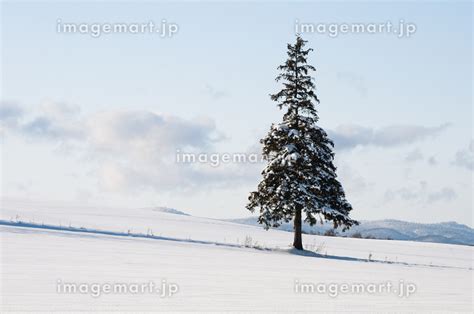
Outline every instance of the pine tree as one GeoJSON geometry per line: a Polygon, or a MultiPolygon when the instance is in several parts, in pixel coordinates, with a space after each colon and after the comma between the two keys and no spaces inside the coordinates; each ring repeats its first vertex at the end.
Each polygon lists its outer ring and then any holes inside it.
{"type": "Polygon", "coordinates": [[[340,183],[337,179],[336,168],[333,163],[334,157],[333,149],[334,145],[324,130],[316,125],[319,119],[315,104],[319,104],[319,100],[315,92],[315,86],[310,73],[316,69],[307,63],[307,56],[313,50],[304,48],[306,42],[299,35],[294,45],[288,44],[288,58],[284,64],[277,68],[282,72],[277,76],[276,81],[282,81],[283,89],[275,94],[271,95],[271,99],[276,102],[280,109],[287,109],[280,124],[273,124],[267,136],[260,141],[263,146],[263,156],[268,164],[262,172],[263,179],[259,184],[256,192],[251,192],[247,208],[253,213],[257,208],[260,213],[258,221],[267,229],[271,227],[277,227],[283,222],[294,221],[294,241],[293,246],[297,249],[302,250],[302,214],[305,213],[304,221],[311,225],[315,224],[319,221],[332,221],[334,228],[341,227],[345,230],[358,223],[348,217],[352,207],[345,197],[344,191],[340,183]]]}

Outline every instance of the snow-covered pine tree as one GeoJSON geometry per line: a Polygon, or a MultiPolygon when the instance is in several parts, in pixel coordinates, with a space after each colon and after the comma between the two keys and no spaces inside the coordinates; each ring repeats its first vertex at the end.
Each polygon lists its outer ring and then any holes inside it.
{"type": "Polygon", "coordinates": [[[305,42],[299,35],[294,45],[288,44],[288,58],[284,64],[278,67],[281,72],[275,80],[283,82],[283,89],[270,97],[277,102],[279,109],[287,108],[281,123],[272,125],[270,130],[266,137],[260,141],[263,145],[263,157],[269,163],[262,172],[263,178],[255,192],[251,192],[247,208],[252,212],[260,210],[259,223],[264,225],[266,229],[270,227],[277,227],[283,222],[294,220],[294,241],[293,246],[297,249],[302,250],[302,212],[305,216],[304,221],[312,225],[320,221],[332,221],[335,228],[342,226],[344,231],[358,222],[348,217],[352,207],[346,199],[342,186],[337,179],[336,168],[333,163],[334,157],[333,149],[334,145],[325,131],[316,124],[319,118],[314,103],[319,103],[312,78],[309,74],[316,69],[307,63],[307,56],[312,49],[304,49],[305,42]]]}

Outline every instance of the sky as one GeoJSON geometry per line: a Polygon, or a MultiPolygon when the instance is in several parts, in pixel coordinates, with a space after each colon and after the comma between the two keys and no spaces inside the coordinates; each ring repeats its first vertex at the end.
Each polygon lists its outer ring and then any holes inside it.
{"type": "Polygon", "coordinates": [[[1,27],[1,192],[2,202],[19,201],[30,205],[59,202],[79,206],[92,205],[137,207],[169,206],[200,216],[223,218],[245,217],[251,214],[245,208],[249,192],[256,189],[264,163],[186,164],[176,162],[177,151],[213,154],[251,153],[260,151],[259,141],[274,123],[281,121],[282,113],[268,97],[281,87],[275,80],[277,68],[286,59],[286,44],[295,41],[295,22],[329,25],[360,23],[412,23],[417,31],[408,37],[386,32],[349,33],[332,36],[327,33],[301,33],[313,50],[308,61],[317,68],[315,75],[319,105],[320,124],[334,141],[338,176],[354,209],[352,214],[355,219],[367,220],[392,218],[418,222],[456,221],[472,226],[472,181],[474,146],[472,128],[472,4],[468,2],[263,2],[95,2],[84,3],[1,2],[1,27]],[[57,32],[61,23],[149,23],[178,26],[178,31],[171,36],[146,33],[116,33],[99,35],[57,32]]]}

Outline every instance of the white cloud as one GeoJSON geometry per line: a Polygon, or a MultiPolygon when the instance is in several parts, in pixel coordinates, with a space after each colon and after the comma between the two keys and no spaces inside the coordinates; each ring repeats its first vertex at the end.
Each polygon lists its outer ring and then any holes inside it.
{"type": "Polygon", "coordinates": [[[453,189],[446,187],[438,191],[433,192],[428,195],[428,203],[432,203],[440,201],[450,201],[456,198],[457,195],[453,189]]]}
{"type": "Polygon", "coordinates": [[[428,164],[432,166],[436,166],[438,163],[438,162],[435,156],[431,156],[430,158],[429,156],[428,163],[428,164]]]}
{"type": "Polygon", "coordinates": [[[474,140],[471,140],[468,148],[467,149],[463,149],[456,152],[455,159],[453,162],[454,165],[473,171],[474,169],[474,140]]]}
{"type": "Polygon", "coordinates": [[[127,111],[109,111],[93,115],[86,120],[85,125],[88,140],[95,150],[104,151],[114,153],[127,151],[128,153],[135,152],[141,155],[158,154],[173,151],[180,148],[201,149],[207,148],[220,139],[213,121],[206,119],[186,120],[176,117],[163,115],[147,111],[141,111],[137,110],[133,111],[127,111]]]}
{"type": "Polygon", "coordinates": [[[74,104],[65,103],[61,103],[50,101],[42,102],[39,107],[41,112],[46,116],[56,119],[60,119],[71,118],[73,119],[78,116],[81,110],[79,106],[74,104]]]}
{"type": "Polygon", "coordinates": [[[222,134],[217,131],[214,121],[204,118],[188,120],[176,117],[143,110],[113,110],[82,116],[78,107],[65,104],[47,103],[37,106],[37,110],[22,111],[14,107],[3,107],[0,116],[3,120],[15,118],[15,122],[6,126],[12,135],[17,135],[29,141],[39,139],[72,147],[75,152],[98,165],[96,173],[100,185],[103,189],[116,191],[144,189],[166,189],[187,188],[197,185],[218,184],[225,181],[233,181],[233,177],[222,171],[209,172],[209,169],[199,169],[191,165],[174,163],[177,149],[189,151],[208,151],[213,149],[215,143],[222,139],[222,134]]]}
{"type": "Polygon", "coordinates": [[[17,120],[24,114],[24,110],[18,104],[14,103],[6,102],[2,102],[0,105],[0,119],[1,121],[5,121],[10,119],[17,120]]]}
{"type": "Polygon", "coordinates": [[[386,191],[384,199],[385,199],[385,202],[391,202],[397,200],[401,200],[410,203],[418,203],[431,204],[439,202],[446,202],[454,200],[458,196],[453,189],[449,187],[444,187],[438,190],[429,189],[428,185],[426,181],[420,181],[418,186],[414,185],[403,187],[399,189],[390,189],[386,191]]]}
{"type": "Polygon", "coordinates": [[[17,128],[19,121],[24,114],[24,109],[15,103],[3,102],[0,105],[0,135],[5,135],[9,130],[17,128]]]}
{"type": "Polygon", "coordinates": [[[43,103],[38,106],[38,110],[28,110],[16,104],[4,102],[0,104],[0,121],[2,124],[2,134],[4,135],[8,132],[23,136],[29,139],[44,139],[67,140],[76,139],[83,136],[83,129],[78,119],[79,107],[70,105],[53,103],[49,102],[43,103]]]}
{"type": "Polygon", "coordinates": [[[415,162],[423,159],[424,157],[420,150],[418,149],[416,149],[408,153],[406,157],[405,156],[405,161],[410,162],[415,162]]]}
{"type": "Polygon", "coordinates": [[[350,149],[360,146],[367,146],[388,147],[409,144],[424,140],[428,138],[432,138],[438,135],[450,126],[449,122],[439,126],[433,127],[429,127],[414,125],[393,125],[377,129],[350,124],[348,125],[342,125],[333,130],[329,130],[328,133],[333,140],[336,148],[341,150],[350,149]]]}

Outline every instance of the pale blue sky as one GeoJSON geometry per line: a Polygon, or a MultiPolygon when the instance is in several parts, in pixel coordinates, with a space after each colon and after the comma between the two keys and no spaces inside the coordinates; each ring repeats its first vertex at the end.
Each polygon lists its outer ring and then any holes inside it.
{"type": "MultiPolygon", "coordinates": [[[[111,131],[108,123],[134,117],[133,112],[148,112],[184,121],[166,123],[168,128],[188,127],[195,136],[183,138],[182,131],[159,129],[152,132],[165,132],[147,143],[160,146],[155,152],[171,157],[180,143],[213,152],[241,152],[249,150],[282,115],[267,96],[278,89],[276,68],[286,57],[286,43],[294,41],[294,22],[331,23],[398,23],[400,19],[416,24],[417,32],[408,39],[389,34],[345,34],[334,38],[321,34],[303,34],[314,51],[310,60],[317,69],[316,82],[321,103],[319,107],[321,122],[336,138],[336,157],[341,180],[354,207],[354,217],[358,219],[394,218],[424,222],[454,220],[472,225],[472,127],[472,3],[353,3],[216,3],[61,3],[47,3],[2,3],[2,102],[22,107],[24,127],[36,117],[54,116],[56,123],[86,128],[95,134],[111,131]],[[107,34],[95,39],[88,35],[56,33],[56,19],[73,23],[159,22],[163,19],[179,24],[180,30],[174,37],[162,39],[150,34],[107,34]],[[375,138],[367,140],[363,132],[373,132],[375,138]],[[221,137],[216,144],[208,138],[221,137]],[[61,111],[64,105],[75,109],[61,111]]],[[[237,165],[228,169],[207,169],[206,174],[170,167],[158,157],[136,156],[137,143],[114,137],[92,145],[90,138],[72,139],[71,133],[51,136],[24,131],[32,128],[7,125],[3,133],[2,194],[7,198],[136,206],[166,205],[209,217],[239,217],[249,215],[244,208],[249,191],[255,188],[260,178],[258,166],[237,165]],[[157,180],[146,177],[147,173],[156,174],[157,180]]]]}

